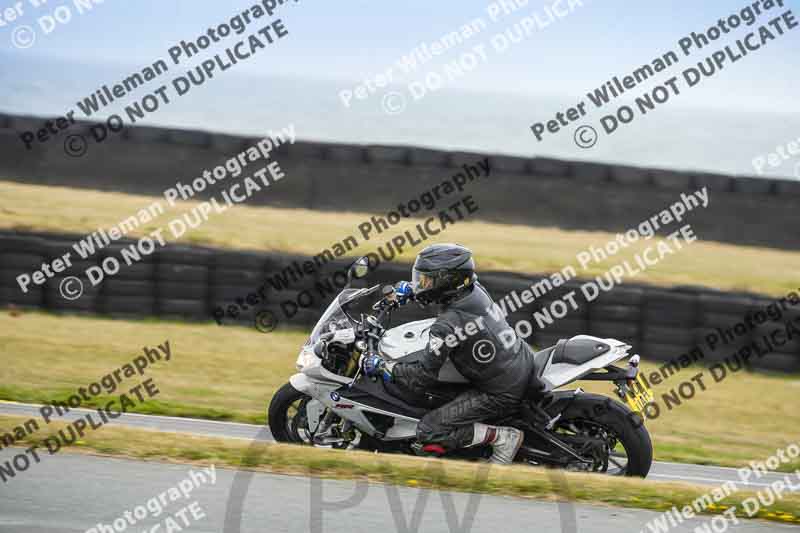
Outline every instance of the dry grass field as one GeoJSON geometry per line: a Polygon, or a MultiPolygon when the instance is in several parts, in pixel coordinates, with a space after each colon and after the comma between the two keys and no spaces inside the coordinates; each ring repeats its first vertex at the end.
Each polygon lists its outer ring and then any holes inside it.
{"type": "MultiPolygon", "coordinates": [[[[182,242],[226,248],[289,252],[314,255],[351,235],[356,235],[360,246],[351,252],[354,256],[366,254],[401,232],[414,227],[421,219],[405,219],[382,234],[373,234],[367,242],[359,236],[358,225],[370,217],[362,213],[339,213],[240,205],[219,214],[212,212],[209,221],[181,237],[182,242]]],[[[612,266],[632,257],[654,241],[641,241],[604,261],[591,264],[581,270],[575,255],[590,246],[601,247],[615,236],[606,232],[570,231],[465,220],[449,227],[439,235],[441,241],[459,242],[472,248],[476,255],[479,269],[538,273],[559,271],[570,264],[576,269],[579,277],[593,277],[604,273],[612,266]]],[[[797,288],[800,269],[800,253],[703,241],[699,234],[699,240],[637,276],[634,281],[664,285],[695,284],[729,290],[744,290],[781,296],[797,288]]],[[[26,185],[0,181],[0,229],[10,229],[69,232],[82,235],[115,225],[153,203],[159,198],[77,189],[26,185]]],[[[199,202],[182,202],[153,221],[138,228],[132,235],[142,235],[166,226],[168,222],[197,206],[199,202]]],[[[405,250],[399,259],[411,262],[416,254],[423,245],[405,250]]],[[[165,208],[169,205],[161,197],[161,203],[165,208]]]]}

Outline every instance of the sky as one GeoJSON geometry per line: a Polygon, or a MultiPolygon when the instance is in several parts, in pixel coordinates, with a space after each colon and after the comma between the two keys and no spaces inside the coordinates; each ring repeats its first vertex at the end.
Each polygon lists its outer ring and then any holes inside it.
{"type": "MultiPolygon", "coordinates": [[[[741,11],[749,2],[712,0],[635,3],[612,0],[483,1],[465,0],[388,2],[360,0],[321,2],[289,0],[270,16],[254,21],[240,36],[229,36],[193,58],[171,65],[169,72],[103,111],[107,116],[217,54],[276,19],[282,19],[288,35],[148,116],[145,123],[258,135],[294,122],[300,138],[341,142],[418,145],[447,149],[610,162],[665,168],[784,177],[800,179],[800,154],[768,162],[769,154],[800,140],[800,107],[797,94],[799,26],[689,88],[680,73],[788,10],[800,11],[794,0],[763,13],[752,27],[742,26],[688,56],[679,53],[678,41],[694,32],[703,33],[720,19],[741,11]],[[599,110],[585,96],[614,76],[622,77],[671,50],[678,52],[681,61],[599,110]],[[609,134],[600,119],[643,96],[674,75],[680,79],[680,94],[671,94],[667,101],[609,134]],[[431,43],[477,19],[481,30],[410,73],[403,72],[397,61],[422,43],[431,43]],[[536,122],[545,123],[583,100],[589,113],[538,141],[529,127],[536,122]],[[501,36],[534,16],[550,25],[534,28],[514,44],[501,36]],[[393,83],[355,98],[356,87],[390,70],[393,83]],[[577,146],[576,129],[586,124],[598,131],[596,144],[588,148],[577,146]],[[461,64],[462,72],[447,77],[447,64],[461,64]],[[547,12],[562,13],[550,21],[547,12]]],[[[0,0],[0,9],[21,5],[22,14],[10,21],[5,9],[0,27],[0,111],[41,116],[60,115],[104,84],[112,85],[160,58],[169,60],[167,50],[183,41],[195,41],[201,34],[254,5],[257,1],[105,0],[79,15],[78,0],[16,1],[0,0]],[[65,22],[51,24],[57,14],[65,22]],[[13,46],[15,36],[25,47],[13,46]]]]}

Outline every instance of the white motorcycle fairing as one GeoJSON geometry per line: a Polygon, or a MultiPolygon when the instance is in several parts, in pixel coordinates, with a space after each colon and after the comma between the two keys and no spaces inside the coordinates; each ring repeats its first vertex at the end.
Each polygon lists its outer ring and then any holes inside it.
{"type": "MultiPolygon", "coordinates": [[[[396,440],[409,439],[415,436],[418,419],[400,414],[386,411],[348,399],[346,386],[354,380],[331,373],[324,368],[310,346],[305,346],[299,355],[297,365],[301,373],[293,375],[290,382],[295,389],[306,394],[344,419],[350,420],[361,431],[384,440],[396,440]],[[383,435],[365,416],[365,411],[393,417],[396,423],[383,435]]],[[[606,344],[610,348],[602,354],[581,364],[553,363],[555,347],[550,347],[536,354],[536,370],[553,389],[561,387],[597,370],[601,370],[626,356],[630,346],[615,339],[606,339],[585,335],[578,335],[570,339],[606,344]]],[[[379,344],[379,350],[384,357],[397,361],[408,355],[424,350],[428,346],[429,328],[436,319],[426,319],[400,325],[385,332],[379,344]]],[[[467,383],[466,379],[458,372],[449,358],[440,371],[439,380],[445,383],[467,383]]],[[[319,424],[319,406],[313,406],[314,416],[309,416],[309,423],[319,424]]]]}
{"type": "MultiPolygon", "coordinates": [[[[300,373],[292,376],[289,381],[295,389],[306,394],[323,405],[329,408],[342,418],[349,420],[355,424],[360,430],[372,436],[376,436],[386,440],[404,440],[414,437],[419,419],[378,409],[347,398],[346,391],[336,390],[341,388],[341,384],[337,383],[323,382],[313,379],[304,374],[300,373]],[[395,423],[385,434],[381,434],[365,416],[364,411],[367,411],[394,417],[395,423]]],[[[307,408],[307,415],[309,419],[309,429],[314,432],[319,422],[319,415],[312,417],[307,408]],[[313,422],[314,428],[310,427],[313,422]]]]}

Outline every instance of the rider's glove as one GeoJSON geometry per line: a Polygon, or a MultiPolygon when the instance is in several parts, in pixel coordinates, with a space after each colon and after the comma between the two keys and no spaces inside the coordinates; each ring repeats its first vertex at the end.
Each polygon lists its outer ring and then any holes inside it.
{"type": "Polygon", "coordinates": [[[373,354],[366,354],[361,357],[361,367],[364,373],[369,377],[380,376],[384,382],[389,382],[392,378],[391,368],[387,366],[387,363],[380,356],[373,354]]]}
{"type": "Polygon", "coordinates": [[[413,298],[413,288],[411,283],[406,281],[402,281],[397,283],[395,287],[395,294],[397,302],[401,305],[403,305],[413,298]]]}

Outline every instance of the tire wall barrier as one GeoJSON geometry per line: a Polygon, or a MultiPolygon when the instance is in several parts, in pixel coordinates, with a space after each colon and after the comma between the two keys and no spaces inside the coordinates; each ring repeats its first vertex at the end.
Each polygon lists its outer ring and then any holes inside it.
{"type": "MultiPolygon", "coordinates": [[[[702,240],[790,249],[800,248],[800,233],[786,229],[796,226],[796,206],[800,198],[800,181],[725,176],[705,173],[680,172],[576,161],[443,151],[412,147],[351,145],[296,141],[272,151],[288,178],[268,194],[250,198],[248,204],[384,214],[409,198],[409,191],[424,191],[454,174],[464,165],[488,157],[491,177],[470,183],[469,190],[481,206],[477,218],[495,222],[586,230],[623,231],[635,226],[677,200],[682,192],[709,187],[710,208],[692,211],[690,223],[702,240]]],[[[20,139],[20,132],[41,130],[46,119],[0,114],[0,180],[160,196],[178,181],[186,183],[256,143],[257,138],[204,132],[138,126],[128,127],[97,144],[90,135],[88,123],[78,123],[44,143],[34,142],[29,151],[20,139]],[[65,140],[72,134],[82,134],[88,141],[87,152],[80,157],[70,157],[65,150],[65,140]]],[[[201,200],[215,193],[212,187],[194,197],[201,200]]]]}
{"type": "MultiPolygon", "coordinates": [[[[337,260],[323,265],[315,272],[283,285],[269,282],[295,261],[300,264],[312,258],[293,255],[219,250],[196,246],[167,245],[141,261],[121,268],[119,273],[92,287],[83,273],[90,266],[99,264],[106,255],[118,255],[118,249],[135,241],[120,240],[86,261],[73,262],[73,267],[52,277],[43,286],[32,285],[24,294],[16,283],[17,275],[41,268],[41,264],[65,253],[80,236],[0,232],[0,307],[38,308],[104,315],[218,321],[224,324],[253,325],[256,314],[267,310],[279,324],[309,329],[343,286],[349,260],[337,260]],[[75,275],[84,282],[84,294],[74,301],[66,300],[59,291],[62,279],[75,275]]],[[[541,330],[531,316],[572,289],[580,293],[581,281],[571,280],[509,315],[508,322],[513,325],[524,318],[534,324],[534,334],[526,340],[539,349],[553,344],[559,339],[582,333],[625,340],[645,359],[667,361],[687,353],[698,345],[704,347],[705,363],[714,363],[783,324],[769,321],[715,350],[708,350],[705,338],[719,329],[731,329],[754,310],[762,309],[774,299],[761,295],[725,292],[699,287],[665,288],[627,283],[603,294],[589,304],[577,297],[580,307],[541,330]]],[[[545,276],[498,272],[481,273],[480,279],[497,301],[512,290],[520,293],[545,276]]],[[[753,368],[786,372],[800,372],[800,339],[796,339],[753,361],[753,368]]],[[[410,278],[410,264],[381,263],[368,279],[369,283],[391,283],[410,278]]],[[[410,304],[394,315],[393,324],[431,317],[433,312],[410,304]]],[[[781,320],[800,318],[800,309],[789,307],[781,320]]]]}

